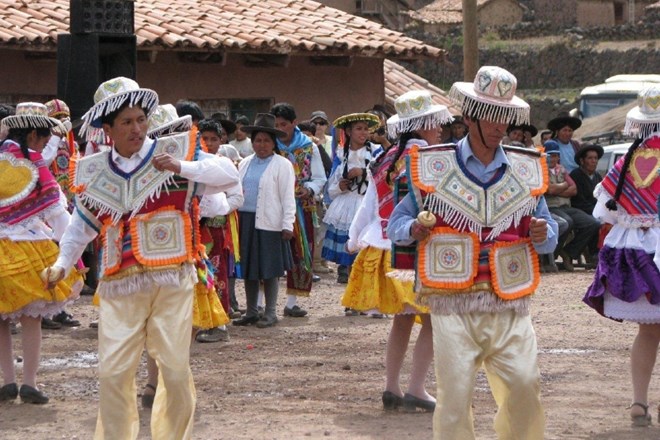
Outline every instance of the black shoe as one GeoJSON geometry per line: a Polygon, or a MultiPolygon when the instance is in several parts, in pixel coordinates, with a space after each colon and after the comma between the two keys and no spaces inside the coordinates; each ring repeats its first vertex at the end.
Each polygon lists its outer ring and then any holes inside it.
{"type": "Polygon", "coordinates": [[[417,408],[421,409],[428,412],[431,412],[435,410],[436,403],[435,402],[422,399],[416,397],[408,393],[405,393],[403,399],[403,407],[404,411],[409,412],[416,412],[417,408]]]}
{"type": "Polygon", "coordinates": [[[80,295],[82,295],[93,296],[95,292],[95,289],[85,284],[82,289],[80,293],[80,295]]]}
{"type": "Polygon", "coordinates": [[[349,276],[348,274],[340,273],[339,275],[338,273],[337,282],[339,284],[347,284],[349,280],[349,276]]]}
{"type": "Polygon", "coordinates": [[[395,410],[402,406],[404,401],[403,398],[389,391],[385,391],[382,395],[382,401],[384,410],[395,410]]]}
{"type": "Polygon", "coordinates": [[[305,310],[296,305],[291,308],[285,307],[283,313],[284,316],[295,317],[304,317],[309,313],[305,310]]]}
{"type": "Polygon", "coordinates": [[[263,306],[258,306],[257,311],[258,309],[258,317],[261,318],[264,316],[265,310],[263,306]]]}
{"type": "Polygon", "coordinates": [[[63,311],[53,317],[52,320],[59,323],[65,327],[77,327],[81,325],[79,321],[74,319],[72,315],[64,311],[63,311]]]}
{"type": "Polygon", "coordinates": [[[41,328],[44,329],[52,330],[61,329],[63,324],[59,323],[47,318],[42,318],[41,323],[41,328]]]}
{"type": "Polygon", "coordinates": [[[272,317],[266,316],[265,316],[259,320],[256,324],[256,327],[261,328],[266,328],[274,326],[278,321],[277,317],[273,316],[272,317]]]}
{"type": "Polygon", "coordinates": [[[196,341],[202,343],[226,342],[230,341],[227,329],[222,329],[217,327],[198,333],[196,337],[196,341]]]}
{"type": "Polygon", "coordinates": [[[241,318],[236,320],[232,320],[232,325],[239,326],[247,326],[252,324],[256,324],[259,320],[259,316],[248,316],[246,315],[241,318]]]}
{"type": "Polygon", "coordinates": [[[153,394],[146,394],[143,390],[143,393],[141,397],[141,404],[144,410],[145,409],[151,409],[153,406],[155,396],[156,388],[155,386],[150,384],[146,384],[145,389],[150,388],[153,392],[153,394]]]}
{"type": "Polygon", "coordinates": [[[7,384],[0,388],[0,401],[4,401],[13,400],[17,398],[19,392],[18,387],[16,383],[7,384]]]}
{"type": "Polygon", "coordinates": [[[319,282],[321,279],[321,277],[315,274],[313,274],[312,277],[312,282],[319,282]]]}
{"type": "Polygon", "coordinates": [[[48,403],[49,399],[44,393],[30,386],[23,384],[20,388],[19,394],[22,402],[25,403],[40,404],[44,404],[48,403]]]}

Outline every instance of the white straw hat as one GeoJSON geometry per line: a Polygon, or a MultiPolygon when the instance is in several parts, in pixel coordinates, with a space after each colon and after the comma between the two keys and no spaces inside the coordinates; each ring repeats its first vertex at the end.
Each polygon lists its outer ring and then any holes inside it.
{"type": "Polygon", "coordinates": [[[24,102],[18,104],[14,115],[5,117],[1,122],[2,126],[10,129],[29,128],[43,128],[54,129],[61,133],[66,133],[66,130],[59,120],[48,116],[48,109],[44,104],[35,102],[24,102]]]}
{"type": "Polygon", "coordinates": [[[431,129],[451,122],[454,119],[445,105],[434,104],[430,92],[423,90],[415,90],[404,93],[395,100],[394,105],[397,113],[387,120],[388,133],[390,137],[394,138],[401,133],[411,132],[421,129],[431,129]]]}
{"type": "Polygon", "coordinates": [[[653,132],[657,131],[660,124],[660,86],[654,85],[646,88],[639,92],[638,97],[638,105],[628,112],[626,118],[626,123],[624,129],[624,134],[629,135],[633,135],[643,139],[650,136],[653,132]]]}
{"type": "Polygon", "coordinates": [[[460,108],[463,115],[473,118],[482,119],[498,123],[528,124],[530,120],[530,107],[525,101],[515,95],[517,87],[517,80],[515,76],[503,68],[495,66],[482,66],[476,74],[474,83],[464,82],[458,82],[454,83],[449,93],[449,97],[460,108]]]}
{"type": "Polygon", "coordinates": [[[150,137],[155,138],[173,133],[189,131],[192,126],[192,119],[191,115],[178,116],[176,109],[173,104],[167,104],[163,105],[158,105],[156,109],[149,118],[148,129],[147,135],[150,137]]]}
{"type": "Polygon", "coordinates": [[[102,128],[102,118],[118,109],[128,101],[130,107],[138,105],[145,109],[147,117],[151,115],[158,105],[158,96],[156,92],[150,89],[140,88],[137,82],[131,79],[124,77],[116,77],[101,84],[98,88],[94,95],[94,100],[95,104],[82,116],[83,124],[80,130],[80,136],[85,137],[86,133],[91,127],[96,128],[102,128]]]}

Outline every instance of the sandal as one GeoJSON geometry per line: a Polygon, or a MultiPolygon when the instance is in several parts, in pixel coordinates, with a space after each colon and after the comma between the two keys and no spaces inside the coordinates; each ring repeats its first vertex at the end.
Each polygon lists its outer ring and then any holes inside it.
{"type": "Polygon", "coordinates": [[[153,394],[147,394],[143,392],[142,396],[141,397],[141,403],[143,408],[146,409],[151,409],[153,406],[155,396],[156,388],[155,386],[150,384],[146,384],[145,387],[145,391],[146,389],[150,389],[155,393],[153,394]]]}
{"type": "Polygon", "coordinates": [[[652,425],[652,418],[648,411],[648,405],[639,402],[635,402],[630,405],[627,409],[631,409],[636,406],[638,406],[644,410],[644,415],[631,416],[632,426],[637,427],[646,427],[652,425]]]}

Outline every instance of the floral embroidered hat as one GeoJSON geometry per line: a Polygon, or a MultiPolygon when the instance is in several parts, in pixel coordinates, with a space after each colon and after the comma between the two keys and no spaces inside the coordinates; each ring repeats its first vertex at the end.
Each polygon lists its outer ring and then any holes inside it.
{"type": "Polygon", "coordinates": [[[497,123],[516,124],[528,124],[530,120],[530,106],[523,100],[515,95],[517,87],[517,80],[514,75],[501,67],[493,66],[483,66],[478,71],[473,82],[457,82],[452,85],[449,94],[450,99],[460,108],[463,115],[473,118],[482,119],[497,123]]]}
{"type": "Polygon", "coordinates": [[[17,104],[15,114],[4,118],[1,122],[2,126],[10,129],[15,128],[46,128],[53,129],[61,133],[66,133],[66,130],[59,120],[48,116],[48,112],[46,107],[43,103],[29,102],[25,102],[17,104]]]}
{"type": "Polygon", "coordinates": [[[45,103],[48,112],[48,116],[55,118],[63,117],[70,117],[70,110],[67,104],[63,101],[59,99],[54,99],[45,103]]]}
{"type": "Polygon", "coordinates": [[[158,105],[156,109],[149,118],[147,136],[149,137],[156,138],[170,134],[188,131],[192,128],[192,119],[191,115],[178,116],[176,109],[173,104],[165,104],[163,105],[158,105]]]}
{"type": "Polygon", "coordinates": [[[434,103],[430,92],[422,90],[415,90],[404,93],[395,100],[394,105],[397,112],[387,120],[388,133],[391,138],[395,138],[401,133],[411,132],[421,129],[431,129],[442,125],[451,123],[454,119],[446,106],[434,103]]]}
{"type": "Polygon", "coordinates": [[[640,138],[644,138],[648,137],[659,129],[660,123],[660,87],[656,85],[643,89],[638,95],[638,105],[628,112],[626,118],[626,123],[624,129],[624,134],[629,135],[633,135],[640,138]]]}
{"type": "Polygon", "coordinates": [[[156,92],[150,89],[141,88],[136,81],[125,77],[117,77],[101,83],[94,95],[94,104],[82,117],[83,123],[80,130],[80,136],[85,137],[90,128],[102,128],[102,118],[118,109],[128,101],[130,107],[138,105],[144,108],[148,118],[155,110],[158,104],[158,96],[156,92]]]}
{"type": "Polygon", "coordinates": [[[333,124],[337,129],[344,129],[348,124],[356,122],[366,122],[370,129],[380,126],[380,120],[377,115],[370,113],[352,113],[345,115],[341,116],[334,121],[333,124]]]}

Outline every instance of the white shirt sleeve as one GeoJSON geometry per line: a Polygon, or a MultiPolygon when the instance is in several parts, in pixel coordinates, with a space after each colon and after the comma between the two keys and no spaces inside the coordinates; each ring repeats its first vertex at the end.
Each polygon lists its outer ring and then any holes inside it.
{"type": "Polygon", "coordinates": [[[203,152],[200,152],[200,159],[196,161],[181,161],[181,170],[179,175],[191,181],[202,184],[200,190],[200,194],[211,194],[228,190],[239,182],[239,178],[238,171],[233,163],[227,158],[218,156],[203,152]]]}
{"type": "Polygon", "coordinates": [[[282,202],[282,230],[293,232],[293,227],[296,215],[295,186],[295,174],[293,166],[286,158],[286,162],[282,161],[278,175],[278,189],[280,193],[280,199],[282,202]]]}
{"type": "Polygon", "coordinates": [[[374,183],[370,178],[367,190],[355,215],[351,223],[349,230],[349,239],[346,246],[349,251],[354,252],[359,249],[359,237],[362,232],[375,218],[379,218],[377,213],[378,201],[374,183]]]}
{"type": "Polygon", "coordinates": [[[57,260],[54,265],[65,269],[65,274],[68,275],[75,264],[81,256],[87,245],[90,242],[98,235],[97,231],[88,224],[81,216],[76,209],[72,217],[69,225],[63,235],[60,241],[60,252],[57,260]]]}
{"type": "Polygon", "coordinates": [[[41,153],[42,156],[45,163],[46,167],[50,167],[52,163],[57,155],[59,145],[62,138],[58,137],[59,136],[52,135],[41,153]]]}
{"type": "Polygon", "coordinates": [[[320,195],[325,184],[327,179],[325,173],[325,171],[319,150],[317,145],[313,145],[313,154],[311,160],[311,180],[304,183],[304,186],[313,191],[315,195],[320,195]]]}

